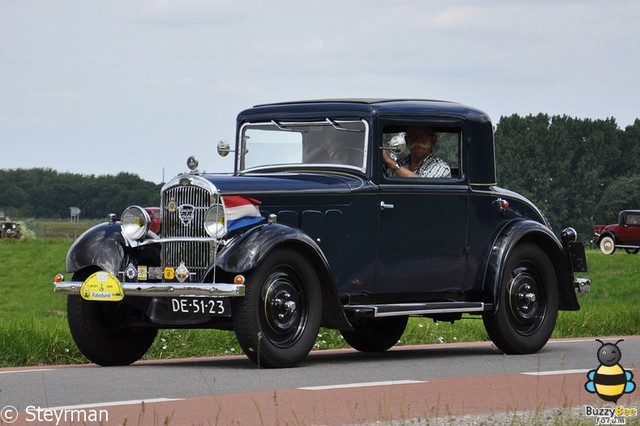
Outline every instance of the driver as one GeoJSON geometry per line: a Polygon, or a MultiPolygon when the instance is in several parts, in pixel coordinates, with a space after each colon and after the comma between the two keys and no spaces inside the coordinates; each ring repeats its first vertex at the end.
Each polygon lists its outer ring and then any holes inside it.
{"type": "Polygon", "coordinates": [[[443,160],[435,156],[434,151],[437,141],[437,136],[433,130],[427,126],[409,126],[406,133],[407,145],[410,151],[410,155],[403,159],[396,162],[388,153],[386,150],[383,150],[383,160],[386,170],[386,175],[390,177],[411,177],[434,178],[451,178],[451,171],[449,165],[443,160]]]}

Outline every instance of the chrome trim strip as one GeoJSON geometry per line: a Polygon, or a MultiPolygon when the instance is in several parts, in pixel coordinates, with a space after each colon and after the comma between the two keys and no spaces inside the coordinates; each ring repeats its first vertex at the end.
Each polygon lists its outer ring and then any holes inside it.
{"type": "Polygon", "coordinates": [[[618,248],[623,248],[636,249],[640,248],[640,246],[638,245],[620,245],[616,244],[615,247],[618,248]]]}
{"type": "Polygon", "coordinates": [[[426,308],[430,303],[399,304],[383,305],[347,305],[343,307],[346,309],[372,309],[374,313],[374,317],[385,317],[407,315],[421,315],[432,314],[455,313],[462,313],[481,312],[485,311],[489,307],[485,303],[479,302],[472,302],[471,306],[463,302],[460,307],[450,308],[426,308]],[[406,310],[395,310],[391,312],[378,312],[382,306],[396,306],[402,308],[406,308],[406,310]],[[425,305],[425,309],[410,309],[420,307],[425,305]],[[479,304],[479,306],[474,306],[479,304]]]}
{"type": "Polygon", "coordinates": [[[218,188],[210,181],[203,177],[199,175],[195,174],[184,173],[176,176],[168,182],[164,184],[160,192],[163,193],[167,190],[173,187],[180,186],[195,186],[208,191],[213,194],[218,193],[218,188]]]}
{"type": "MultiPolygon", "coordinates": [[[[152,283],[148,284],[136,283],[122,283],[122,286],[125,291],[125,296],[166,297],[210,296],[211,297],[240,297],[245,295],[245,286],[227,283],[203,283],[181,284],[152,283]]],[[[77,281],[54,283],[54,292],[62,294],[79,295],[83,282],[77,281]]]]}
{"type": "MultiPolygon", "coordinates": [[[[330,124],[335,128],[335,124],[319,119],[321,120],[299,121],[291,121],[277,122],[273,120],[269,121],[244,122],[238,130],[236,138],[236,150],[235,173],[242,174],[272,167],[279,169],[284,166],[282,165],[255,166],[247,168],[243,168],[244,158],[244,153],[248,152],[246,148],[245,129],[251,126],[261,126],[268,125],[275,126],[282,131],[290,131],[286,126],[294,126],[299,127],[317,125],[326,125],[330,124]]],[[[359,118],[348,119],[343,119],[334,120],[334,123],[340,124],[347,123],[360,123],[364,125],[364,131],[357,131],[363,133],[363,162],[362,167],[353,166],[354,169],[364,173],[366,172],[368,161],[368,145],[370,131],[369,126],[369,122],[363,118],[359,118]]],[[[309,166],[309,164],[301,163],[284,165],[286,169],[295,171],[295,166],[309,166]]]]}
{"type": "Polygon", "coordinates": [[[428,309],[416,311],[411,310],[405,311],[399,311],[384,313],[378,313],[378,308],[374,308],[374,317],[384,317],[404,315],[417,315],[432,314],[455,313],[459,313],[480,312],[485,311],[484,307],[481,308],[471,308],[473,309],[465,308],[443,309],[428,309]]]}

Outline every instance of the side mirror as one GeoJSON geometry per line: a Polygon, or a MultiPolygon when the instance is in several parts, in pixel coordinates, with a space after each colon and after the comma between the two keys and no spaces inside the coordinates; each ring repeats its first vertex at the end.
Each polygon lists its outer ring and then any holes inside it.
{"type": "Polygon", "coordinates": [[[227,140],[223,139],[218,142],[217,146],[217,150],[218,154],[222,157],[226,157],[231,151],[232,153],[230,145],[227,140]]]}
{"type": "Polygon", "coordinates": [[[407,145],[403,135],[399,135],[393,136],[389,142],[388,147],[389,148],[383,148],[389,150],[396,154],[400,154],[404,152],[406,148],[407,145]]]}

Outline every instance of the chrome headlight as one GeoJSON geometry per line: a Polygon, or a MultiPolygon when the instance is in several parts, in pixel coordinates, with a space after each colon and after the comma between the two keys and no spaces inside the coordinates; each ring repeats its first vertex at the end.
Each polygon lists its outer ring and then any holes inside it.
{"type": "Polygon", "coordinates": [[[206,231],[211,237],[216,238],[221,238],[225,235],[227,231],[224,207],[222,204],[213,204],[207,211],[205,215],[204,226],[206,231]]]}
{"type": "Polygon", "coordinates": [[[121,221],[122,232],[130,239],[137,240],[144,238],[147,234],[150,226],[151,220],[148,212],[141,207],[137,206],[131,206],[126,208],[122,214],[121,221]]]}

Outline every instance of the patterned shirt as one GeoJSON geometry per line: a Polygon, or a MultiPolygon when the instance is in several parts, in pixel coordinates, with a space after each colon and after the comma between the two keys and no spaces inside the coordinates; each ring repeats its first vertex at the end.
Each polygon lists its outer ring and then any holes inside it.
{"type": "MultiPolygon", "coordinates": [[[[423,159],[419,165],[415,170],[411,170],[409,166],[410,160],[410,156],[407,157],[397,162],[400,167],[404,167],[415,173],[420,177],[425,178],[451,178],[451,170],[447,163],[433,154],[431,154],[424,159],[423,159]]],[[[396,176],[396,170],[388,170],[388,177],[396,176]]]]}

